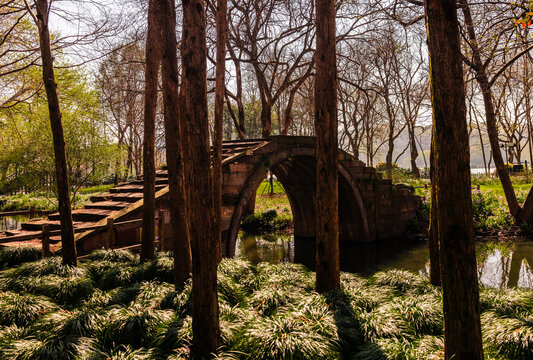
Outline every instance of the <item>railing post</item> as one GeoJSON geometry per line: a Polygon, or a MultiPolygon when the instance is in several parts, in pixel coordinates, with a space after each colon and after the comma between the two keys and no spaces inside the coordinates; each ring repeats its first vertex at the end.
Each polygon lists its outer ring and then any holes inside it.
{"type": "Polygon", "coordinates": [[[111,249],[114,247],[115,241],[115,235],[114,222],[113,218],[107,218],[107,224],[106,239],[105,248],[107,249],[111,249]]]}
{"type": "Polygon", "coordinates": [[[50,226],[47,224],[43,224],[42,227],[42,257],[45,258],[50,256],[50,226]]]}
{"type": "Polygon", "coordinates": [[[35,215],[35,208],[36,207],[32,206],[30,208],[30,219],[33,219],[35,215]]]}

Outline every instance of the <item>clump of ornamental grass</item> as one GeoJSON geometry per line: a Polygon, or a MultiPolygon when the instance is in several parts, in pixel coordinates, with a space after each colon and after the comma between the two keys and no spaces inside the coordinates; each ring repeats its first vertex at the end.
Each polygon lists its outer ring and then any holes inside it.
{"type": "Polygon", "coordinates": [[[41,249],[33,246],[18,246],[14,247],[8,247],[0,250],[0,269],[13,267],[27,262],[32,262],[40,259],[42,255],[41,254],[41,249]]]}
{"type": "Polygon", "coordinates": [[[323,336],[313,329],[306,320],[300,318],[290,311],[287,311],[273,317],[261,318],[251,322],[244,332],[239,337],[237,342],[232,350],[247,354],[249,359],[334,359],[340,357],[340,349],[337,336],[332,338],[323,336]]]}
{"type": "Polygon", "coordinates": [[[159,252],[153,260],[149,262],[145,271],[144,272],[144,280],[155,280],[162,281],[170,283],[174,283],[174,262],[172,254],[167,252],[159,252]]]}
{"type": "Polygon", "coordinates": [[[25,263],[18,267],[13,269],[10,269],[4,272],[4,276],[11,278],[19,278],[31,276],[42,277],[48,275],[54,275],[65,278],[68,278],[76,276],[82,277],[87,275],[86,270],[82,267],[76,267],[63,264],[61,257],[52,257],[29,263],[25,263]]]}
{"type": "Polygon", "coordinates": [[[98,338],[102,345],[108,348],[115,344],[121,344],[130,345],[135,348],[139,348],[148,344],[152,341],[158,328],[166,322],[169,322],[172,317],[173,312],[166,310],[159,310],[143,307],[138,304],[133,304],[127,307],[117,307],[111,309],[103,315],[109,321],[101,329],[98,338]]]}
{"type": "Polygon", "coordinates": [[[233,306],[237,305],[244,300],[245,296],[245,292],[242,287],[236,281],[229,277],[223,274],[219,274],[217,278],[217,286],[219,299],[226,301],[233,306]]]}
{"type": "Polygon", "coordinates": [[[135,264],[139,262],[139,257],[135,254],[130,251],[126,250],[116,249],[111,249],[107,250],[96,250],[92,252],[87,256],[87,260],[95,262],[108,261],[114,263],[126,263],[135,264]]]}
{"type": "Polygon", "coordinates": [[[363,344],[358,351],[351,359],[364,360],[420,360],[416,356],[414,343],[402,338],[379,338],[374,341],[363,344]]]}
{"type": "Polygon", "coordinates": [[[401,338],[407,335],[408,325],[406,321],[402,317],[394,307],[392,303],[388,302],[369,312],[364,312],[356,313],[365,341],[374,341],[380,338],[401,338]]]}
{"type": "Polygon", "coordinates": [[[71,311],[61,310],[44,316],[36,323],[31,327],[31,333],[41,339],[46,339],[52,335],[62,338],[75,337],[82,337],[93,338],[98,332],[101,326],[105,323],[105,319],[94,309],[88,309],[81,308],[71,311]]]}
{"type": "Polygon", "coordinates": [[[226,258],[221,261],[218,266],[218,273],[226,276],[230,278],[237,283],[241,285],[243,289],[248,293],[252,292],[258,289],[261,279],[257,274],[256,269],[249,262],[241,260],[231,259],[226,258]]]}
{"type": "Polygon", "coordinates": [[[533,316],[531,312],[524,313],[515,317],[499,316],[496,312],[488,311],[482,314],[482,329],[485,340],[485,343],[489,350],[494,352],[508,359],[519,360],[529,360],[533,359],[533,316]]]}
{"type": "Polygon", "coordinates": [[[34,278],[34,282],[27,290],[28,292],[47,296],[52,299],[57,303],[63,305],[74,306],[80,303],[84,299],[88,297],[93,291],[93,285],[91,279],[85,276],[62,277],[55,275],[48,275],[38,278],[34,278]]]}
{"type": "Polygon", "coordinates": [[[151,281],[140,283],[138,287],[138,293],[133,301],[138,304],[145,307],[157,307],[166,296],[174,291],[174,286],[168,283],[162,282],[151,281]]]}
{"type": "Polygon", "coordinates": [[[259,263],[257,267],[261,280],[266,284],[282,287],[290,287],[297,291],[310,291],[314,290],[315,280],[313,275],[303,265],[292,263],[269,264],[265,263],[259,263]]]}
{"type": "Polygon", "coordinates": [[[189,279],[181,289],[171,291],[166,294],[161,300],[158,307],[161,309],[170,309],[174,311],[180,315],[190,315],[192,312],[192,300],[191,296],[192,288],[192,281],[189,279]]]}
{"type": "Polygon", "coordinates": [[[0,292],[0,325],[6,326],[15,325],[22,327],[25,327],[31,324],[44,314],[56,310],[57,306],[46,299],[42,297],[27,294],[21,295],[11,292],[0,292]]]}
{"type": "Polygon", "coordinates": [[[443,316],[441,303],[434,297],[430,295],[418,295],[395,300],[391,305],[391,310],[401,317],[405,322],[407,324],[408,332],[414,335],[441,335],[443,332],[443,316]]]}
{"type": "Polygon", "coordinates": [[[189,358],[190,350],[192,343],[192,318],[189,316],[183,317],[178,317],[174,316],[167,327],[160,327],[155,335],[152,343],[155,345],[155,351],[158,356],[164,358],[171,356],[171,358],[180,358],[182,355],[184,359],[189,358]]]}
{"type": "Polygon", "coordinates": [[[394,296],[394,292],[391,288],[387,287],[375,286],[367,284],[359,284],[351,282],[349,283],[345,283],[341,285],[343,291],[348,297],[353,308],[359,311],[370,311],[394,296]]]}
{"type": "Polygon", "coordinates": [[[426,284],[420,277],[415,274],[408,271],[397,269],[390,269],[390,270],[378,272],[372,276],[371,280],[375,284],[379,286],[388,286],[394,289],[398,293],[402,294],[408,291],[415,291],[427,288],[426,284]]]}
{"type": "Polygon", "coordinates": [[[7,348],[3,350],[3,359],[20,360],[38,359],[55,360],[64,360],[89,359],[97,350],[96,344],[92,339],[76,337],[75,336],[63,337],[52,335],[44,341],[31,338],[17,340],[9,344],[7,348]]]}
{"type": "Polygon", "coordinates": [[[91,354],[88,360],[144,360],[153,359],[150,353],[143,349],[135,349],[129,345],[127,346],[121,345],[111,351],[97,351],[91,354]]]}
{"type": "Polygon", "coordinates": [[[275,288],[271,286],[265,286],[255,292],[254,292],[249,301],[249,305],[256,311],[263,316],[269,316],[275,313],[277,309],[288,304],[294,300],[294,293],[287,288],[275,288]]]}
{"type": "Polygon", "coordinates": [[[503,290],[486,288],[480,291],[480,307],[482,311],[493,311],[499,315],[513,315],[522,312],[533,312],[533,297],[531,294],[531,290],[516,289],[516,288],[503,290]]]}
{"type": "Polygon", "coordinates": [[[98,280],[95,279],[97,285],[100,289],[107,290],[112,289],[123,286],[128,286],[133,284],[143,279],[144,277],[145,265],[134,266],[134,265],[119,264],[115,264],[106,268],[98,280]]]}

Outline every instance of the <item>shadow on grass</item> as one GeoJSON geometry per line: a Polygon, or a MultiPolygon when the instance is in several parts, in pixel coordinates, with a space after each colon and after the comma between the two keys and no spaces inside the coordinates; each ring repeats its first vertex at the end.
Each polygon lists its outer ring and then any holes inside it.
{"type": "MultiPolygon", "coordinates": [[[[342,358],[345,359],[357,359],[356,355],[361,350],[361,346],[365,344],[364,336],[360,324],[353,308],[350,302],[349,296],[340,288],[325,294],[327,303],[334,309],[334,320],[337,327],[337,331],[340,342],[342,358]]],[[[377,345],[375,350],[380,351],[380,354],[375,353],[375,355],[382,355],[384,359],[385,357],[377,345]]]]}

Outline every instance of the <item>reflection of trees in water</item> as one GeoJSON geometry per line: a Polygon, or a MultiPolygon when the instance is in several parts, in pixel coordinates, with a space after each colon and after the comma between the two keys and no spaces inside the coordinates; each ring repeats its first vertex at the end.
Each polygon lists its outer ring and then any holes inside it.
{"type": "Polygon", "coordinates": [[[0,217],[0,231],[16,229],[20,228],[20,224],[24,221],[26,221],[26,218],[21,217],[17,217],[7,216],[5,217],[0,217]]]}
{"type": "Polygon", "coordinates": [[[294,253],[293,240],[291,236],[275,235],[263,235],[259,236],[247,235],[239,239],[240,244],[237,245],[238,252],[235,256],[244,258],[254,264],[261,262],[277,263],[284,262],[294,262],[294,253]]]}
{"type": "Polygon", "coordinates": [[[526,258],[523,258],[520,269],[519,276],[517,284],[518,287],[533,289],[533,272],[526,258]]]}
{"type": "Polygon", "coordinates": [[[527,258],[516,252],[503,252],[498,249],[494,249],[491,254],[486,254],[484,261],[478,264],[478,274],[481,285],[498,289],[519,286],[525,288],[533,288],[533,273],[529,265],[527,258]]]}
{"type": "Polygon", "coordinates": [[[480,283],[485,286],[496,288],[505,288],[508,286],[511,267],[511,261],[510,257],[504,257],[499,249],[495,249],[493,253],[487,255],[484,262],[478,264],[478,274],[480,283]]]}

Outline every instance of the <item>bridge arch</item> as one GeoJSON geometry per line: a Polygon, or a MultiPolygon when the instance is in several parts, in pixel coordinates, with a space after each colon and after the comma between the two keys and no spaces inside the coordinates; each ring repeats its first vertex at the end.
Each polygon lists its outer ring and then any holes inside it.
{"type": "MultiPolygon", "coordinates": [[[[234,256],[237,237],[243,213],[249,201],[255,197],[257,189],[269,170],[275,175],[283,186],[289,200],[294,221],[294,236],[301,238],[315,238],[316,202],[316,159],[314,147],[300,147],[282,148],[277,151],[260,155],[252,171],[248,175],[232,216],[229,228],[225,233],[225,255],[230,257],[234,256]]],[[[372,240],[367,213],[359,187],[348,170],[339,161],[339,238],[344,241],[367,242],[372,240]]]]}

